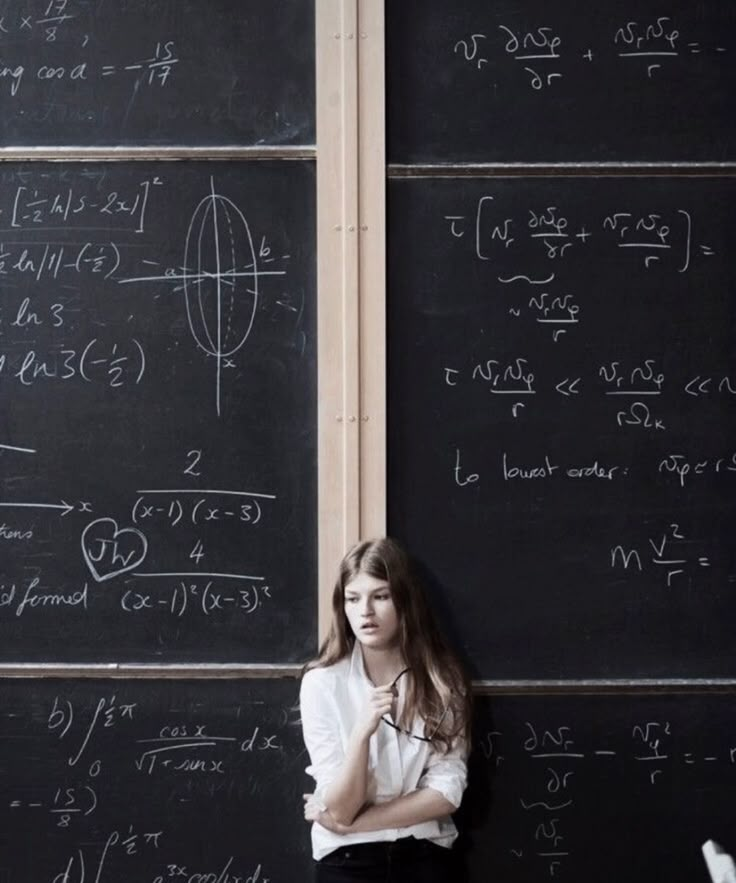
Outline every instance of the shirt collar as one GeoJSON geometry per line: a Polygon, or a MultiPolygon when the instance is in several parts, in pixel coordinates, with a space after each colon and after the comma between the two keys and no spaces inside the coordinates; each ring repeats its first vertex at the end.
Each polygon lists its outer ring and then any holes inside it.
{"type": "Polygon", "coordinates": [[[350,660],[349,675],[351,679],[358,680],[369,684],[369,680],[365,669],[362,651],[359,641],[355,638],[350,660]]]}

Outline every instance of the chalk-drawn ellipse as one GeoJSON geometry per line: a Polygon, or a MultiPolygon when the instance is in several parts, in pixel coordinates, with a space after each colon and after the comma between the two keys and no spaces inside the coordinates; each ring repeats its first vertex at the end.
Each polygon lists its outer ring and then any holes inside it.
{"type": "Polygon", "coordinates": [[[191,219],[185,247],[184,264],[188,272],[184,284],[187,313],[192,334],[199,347],[210,355],[220,359],[231,356],[243,346],[251,331],[258,303],[258,277],[256,267],[256,255],[248,223],[239,208],[227,197],[212,192],[200,201],[191,219]]]}
{"type": "Polygon", "coordinates": [[[258,305],[258,271],[256,253],[248,224],[242,212],[230,199],[216,192],[212,180],[211,191],[197,206],[191,219],[185,245],[184,262],[184,291],[188,321],[192,335],[199,348],[217,360],[217,413],[220,414],[221,376],[223,364],[244,345],[252,329],[258,305]]]}

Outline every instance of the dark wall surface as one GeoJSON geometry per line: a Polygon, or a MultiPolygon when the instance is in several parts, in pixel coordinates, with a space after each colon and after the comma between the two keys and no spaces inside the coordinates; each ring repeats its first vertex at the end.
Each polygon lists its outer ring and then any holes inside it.
{"type": "Polygon", "coordinates": [[[255,145],[301,145],[314,143],[314,4],[305,0],[247,0],[209,0],[205,3],[188,0],[37,0],[30,3],[11,0],[0,7],[0,143],[6,145],[255,145]]]}
{"type": "Polygon", "coordinates": [[[0,345],[0,657],[5,661],[178,661],[297,662],[310,656],[316,643],[316,336],[314,163],[262,162],[244,164],[217,162],[4,165],[0,172],[0,223],[2,227],[0,345]]]}

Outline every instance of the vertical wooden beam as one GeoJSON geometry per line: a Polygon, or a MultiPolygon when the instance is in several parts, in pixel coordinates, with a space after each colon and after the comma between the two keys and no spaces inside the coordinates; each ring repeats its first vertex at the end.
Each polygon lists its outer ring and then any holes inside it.
{"type": "Polygon", "coordinates": [[[360,394],[361,403],[360,448],[360,533],[362,537],[380,536],[386,533],[386,233],[385,76],[384,0],[359,0],[359,82],[358,87],[359,133],[360,265],[360,394]]]}
{"type": "Polygon", "coordinates": [[[316,45],[318,350],[319,500],[319,637],[323,639],[329,626],[331,586],[337,564],[347,548],[359,539],[359,451],[360,401],[359,397],[358,214],[358,139],[357,0],[317,0],[315,11],[316,45]]]}

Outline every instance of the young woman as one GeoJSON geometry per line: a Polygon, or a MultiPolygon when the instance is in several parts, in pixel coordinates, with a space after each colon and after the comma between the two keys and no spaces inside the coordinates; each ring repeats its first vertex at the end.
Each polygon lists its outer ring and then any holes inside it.
{"type": "Polygon", "coordinates": [[[306,770],[316,781],[314,793],[305,795],[305,818],[312,823],[312,842],[318,883],[377,881],[403,883],[455,883],[451,847],[458,833],[449,815],[459,806],[465,786],[471,692],[464,672],[439,633],[420,588],[410,571],[407,555],[395,541],[385,538],[359,543],[343,558],[332,598],[333,617],[330,631],[317,659],[306,666],[300,698],[303,733],[311,764],[306,770]]]}

